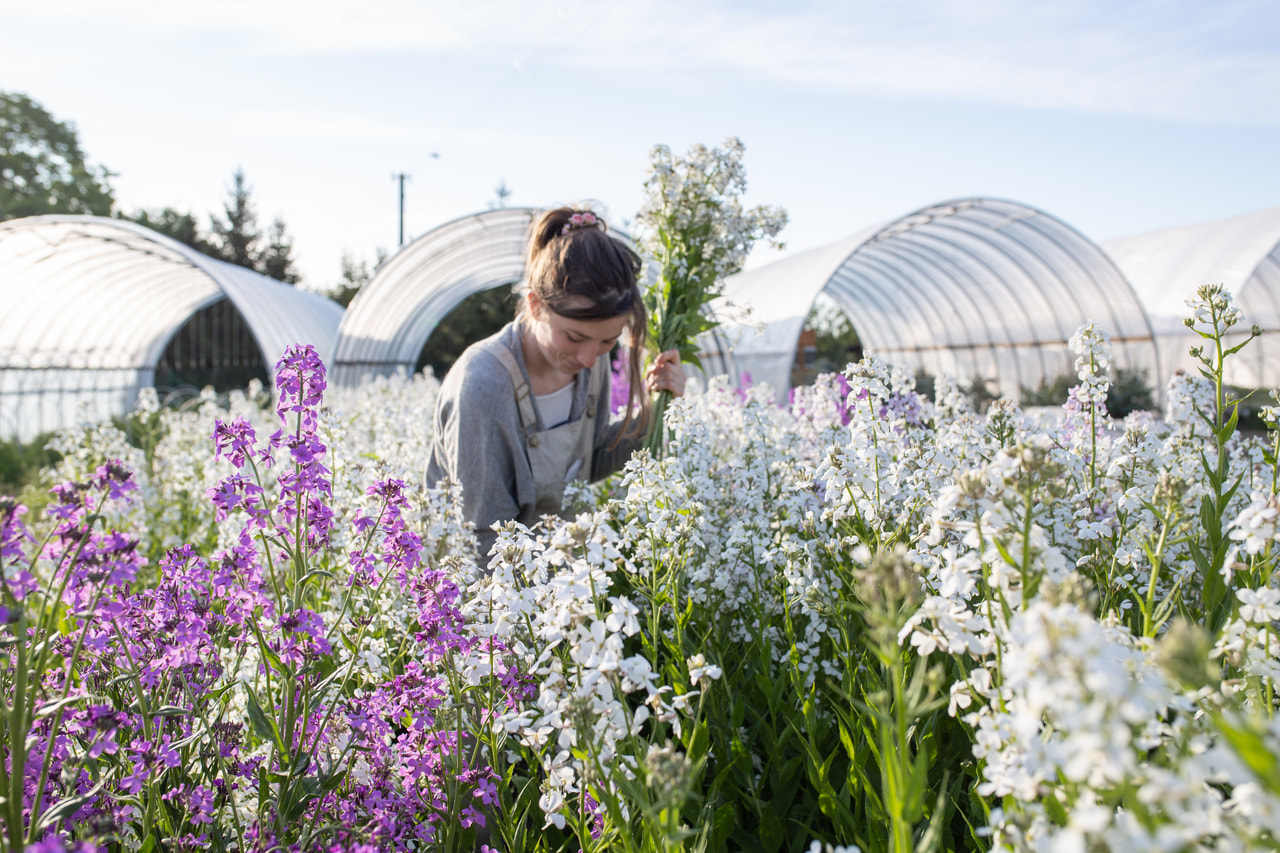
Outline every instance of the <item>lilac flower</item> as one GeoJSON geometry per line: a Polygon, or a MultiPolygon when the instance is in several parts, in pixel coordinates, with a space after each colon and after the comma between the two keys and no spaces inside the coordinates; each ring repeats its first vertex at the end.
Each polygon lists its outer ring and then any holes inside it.
{"type": "Polygon", "coordinates": [[[111,460],[97,469],[90,479],[90,484],[101,491],[105,491],[108,500],[124,500],[129,493],[136,492],[138,488],[131,471],[126,468],[119,460],[111,460]]]}
{"type": "Polygon", "coordinates": [[[23,848],[30,853],[98,853],[106,849],[90,841],[78,840],[68,841],[55,837],[47,837],[23,848]]]}
{"type": "Polygon", "coordinates": [[[617,415],[625,412],[630,400],[630,380],[628,372],[629,356],[625,348],[619,351],[611,366],[610,411],[611,415],[617,415]]]}
{"type": "Polygon", "coordinates": [[[286,646],[281,653],[281,658],[291,662],[300,662],[306,657],[323,656],[331,653],[332,648],[325,636],[326,631],[324,622],[318,614],[305,608],[301,608],[282,617],[280,621],[281,631],[287,635],[293,635],[286,638],[286,646]]]}
{"type": "Polygon", "coordinates": [[[1098,437],[1104,434],[1109,415],[1105,400],[1105,389],[1101,397],[1089,390],[1082,383],[1069,389],[1067,401],[1063,405],[1064,417],[1059,434],[1062,441],[1068,443],[1080,436],[1087,436],[1093,423],[1096,427],[1098,437]]]}
{"type": "Polygon", "coordinates": [[[223,479],[218,485],[207,490],[206,495],[216,508],[215,520],[220,522],[226,519],[232,510],[241,507],[258,527],[264,527],[268,513],[262,505],[264,496],[263,490],[248,475],[236,474],[223,479]]]}
{"type": "Polygon", "coordinates": [[[194,785],[186,802],[190,812],[189,819],[192,823],[201,824],[210,824],[214,822],[214,809],[216,802],[216,794],[214,790],[204,785],[194,785]]]}
{"type": "Polygon", "coordinates": [[[325,367],[313,346],[296,344],[288,347],[276,367],[276,384],[279,396],[277,411],[283,421],[287,423],[287,412],[298,413],[300,431],[305,434],[314,433],[317,424],[316,411],[321,402],[323,393],[326,388],[325,367]]]}
{"type": "MultiPolygon", "coordinates": [[[[256,434],[251,424],[244,417],[239,417],[229,423],[219,420],[215,420],[215,429],[212,438],[215,449],[215,458],[226,459],[237,469],[242,468],[253,455],[255,450],[256,434]]],[[[262,456],[264,461],[269,463],[270,457],[264,449],[262,456]]]]}
{"type": "Polygon", "coordinates": [[[10,496],[0,496],[0,564],[8,564],[14,561],[22,562],[25,558],[23,544],[35,541],[21,518],[28,512],[28,508],[10,496]]]}
{"type": "Polygon", "coordinates": [[[405,481],[393,478],[380,481],[367,489],[369,496],[381,498],[389,511],[395,513],[397,518],[402,510],[408,507],[408,498],[404,495],[405,481]]]}
{"type": "Polygon", "coordinates": [[[361,588],[376,587],[381,580],[381,576],[377,570],[377,558],[373,555],[360,551],[354,551],[349,553],[349,560],[351,571],[347,580],[347,585],[361,588]]]}
{"type": "Polygon", "coordinates": [[[913,391],[902,391],[894,389],[888,396],[879,409],[878,417],[893,423],[900,433],[903,425],[910,426],[919,426],[923,424],[922,416],[923,412],[919,396],[913,391]]]}
{"type": "Polygon", "coordinates": [[[88,484],[75,482],[67,482],[56,485],[49,490],[54,497],[56,502],[46,508],[46,515],[53,519],[73,523],[84,517],[88,507],[85,494],[88,489],[88,484]]]}

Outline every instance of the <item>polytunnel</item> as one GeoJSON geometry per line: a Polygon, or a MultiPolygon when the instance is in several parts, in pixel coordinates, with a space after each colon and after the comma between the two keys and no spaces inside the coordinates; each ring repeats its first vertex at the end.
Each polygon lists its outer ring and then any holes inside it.
{"type": "Polygon", "coordinates": [[[725,300],[750,312],[750,323],[722,327],[711,350],[732,351],[732,358],[713,354],[704,361],[710,370],[769,382],[784,397],[800,333],[817,296],[824,293],[848,316],[867,352],[909,369],[971,381],[976,378],[993,382],[999,392],[1013,397],[1075,371],[1068,341],[1079,326],[1092,320],[1110,337],[1114,364],[1154,373],[1158,364],[1155,340],[1141,304],[1117,267],[1095,244],[1061,221],[1037,209],[1012,201],[973,197],[930,206],[886,224],[869,227],[840,242],[796,254],[724,280],[725,300]]]}
{"type": "Polygon", "coordinates": [[[103,217],[50,215],[0,222],[0,396],[0,436],[22,440],[78,422],[85,406],[91,418],[104,419],[129,412],[142,389],[154,384],[157,363],[170,340],[198,311],[226,300],[238,311],[270,370],[290,343],[311,343],[327,361],[342,313],[342,306],[320,295],[289,286],[238,266],[215,260],[169,238],[132,223],[103,217]]]}
{"type": "Polygon", "coordinates": [[[1272,208],[1222,220],[1169,228],[1105,242],[1101,245],[1127,277],[1146,308],[1160,344],[1161,376],[1166,378],[1178,369],[1194,371],[1198,363],[1188,354],[1191,347],[1204,342],[1182,324],[1191,311],[1186,303],[1203,284],[1221,284],[1232,293],[1245,318],[1230,339],[1237,344],[1253,323],[1261,327],[1263,334],[1227,362],[1227,378],[1231,383],[1248,388],[1268,388],[1280,385],[1280,208],[1272,208]]]}

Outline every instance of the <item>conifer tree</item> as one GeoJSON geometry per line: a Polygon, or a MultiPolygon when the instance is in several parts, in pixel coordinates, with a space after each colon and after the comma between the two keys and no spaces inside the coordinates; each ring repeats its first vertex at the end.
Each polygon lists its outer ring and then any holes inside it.
{"type": "Polygon", "coordinates": [[[292,256],[293,238],[287,233],[285,224],[282,218],[276,216],[269,230],[267,244],[258,257],[259,271],[265,275],[288,284],[297,284],[301,278],[294,268],[294,260],[292,256]]]}
{"type": "Polygon", "coordinates": [[[251,197],[251,189],[247,184],[242,168],[237,168],[233,176],[233,185],[226,200],[222,217],[212,217],[210,222],[213,238],[211,242],[212,254],[222,260],[260,272],[257,245],[262,235],[257,226],[257,220],[251,197]]]}

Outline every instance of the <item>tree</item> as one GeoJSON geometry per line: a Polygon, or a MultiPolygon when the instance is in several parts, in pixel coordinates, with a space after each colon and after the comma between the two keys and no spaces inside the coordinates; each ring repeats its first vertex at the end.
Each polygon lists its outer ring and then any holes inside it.
{"type": "Polygon", "coordinates": [[[215,252],[206,239],[200,234],[195,215],[189,212],[184,213],[170,207],[157,210],[138,209],[131,214],[118,214],[118,218],[136,223],[164,235],[204,253],[217,256],[215,252]]]}
{"type": "Polygon", "coordinates": [[[242,168],[237,168],[233,175],[233,185],[229,191],[229,198],[224,204],[223,218],[211,217],[210,224],[214,238],[211,242],[212,254],[219,259],[260,272],[257,246],[262,234],[257,228],[257,220],[251,198],[251,188],[247,185],[242,168]]]}
{"type": "Polygon", "coordinates": [[[366,261],[357,259],[349,252],[344,252],[341,261],[341,280],[327,295],[344,307],[348,307],[358,292],[371,278],[388,256],[387,249],[380,247],[376,251],[376,257],[372,272],[366,261]]]}
{"type": "Polygon", "coordinates": [[[505,179],[501,179],[499,184],[495,189],[495,200],[489,202],[488,206],[490,210],[501,209],[505,209],[507,200],[511,196],[513,191],[506,185],[505,179]]]}
{"type": "Polygon", "coordinates": [[[300,281],[300,276],[293,267],[294,261],[292,256],[293,240],[287,233],[283,219],[277,216],[273,221],[268,233],[268,243],[257,259],[259,271],[271,278],[293,285],[300,281]]]}
{"type": "Polygon", "coordinates": [[[221,260],[247,268],[288,284],[296,284],[302,279],[294,267],[293,242],[281,217],[275,217],[266,235],[267,245],[259,250],[259,244],[263,236],[257,225],[257,217],[252,198],[252,188],[248,185],[242,169],[236,168],[221,217],[210,216],[211,237],[200,250],[221,260]]]}
{"type": "Polygon", "coordinates": [[[92,167],[87,164],[74,125],[56,120],[46,109],[26,95],[0,92],[0,220],[51,213],[109,215],[115,201],[108,181],[112,174],[105,167],[92,167]]]}

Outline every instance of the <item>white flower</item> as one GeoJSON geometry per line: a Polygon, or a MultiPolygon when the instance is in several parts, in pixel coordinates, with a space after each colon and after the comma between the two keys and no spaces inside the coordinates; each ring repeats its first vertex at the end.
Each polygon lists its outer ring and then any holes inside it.
{"type": "Polygon", "coordinates": [[[564,802],[563,794],[555,788],[545,788],[539,800],[539,805],[545,815],[544,829],[553,825],[558,829],[564,829],[566,822],[566,818],[561,812],[564,802]]]}
{"type": "Polygon", "coordinates": [[[696,654],[686,661],[691,682],[696,685],[706,686],[710,681],[719,679],[723,673],[719,666],[707,664],[702,654],[696,654]]]}
{"type": "Polygon", "coordinates": [[[1269,587],[1254,590],[1248,588],[1238,589],[1236,595],[1241,603],[1239,611],[1241,619],[1246,622],[1263,625],[1280,619],[1280,590],[1269,587]]]}

